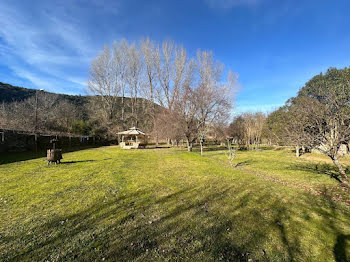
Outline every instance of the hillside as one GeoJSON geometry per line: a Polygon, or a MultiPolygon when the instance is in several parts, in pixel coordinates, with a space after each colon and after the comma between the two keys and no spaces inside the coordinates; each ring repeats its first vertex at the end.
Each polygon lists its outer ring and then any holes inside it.
{"type": "Polygon", "coordinates": [[[18,101],[26,99],[35,94],[36,89],[27,89],[22,87],[12,86],[12,85],[0,82],[0,102],[7,102],[18,101]]]}
{"type": "MultiPolygon", "coordinates": [[[[20,87],[15,86],[8,84],[0,82],[0,103],[5,102],[5,103],[24,100],[34,95],[37,90],[35,89],[31,89],[20,87]]],[[[61,98],[69,100],[71,102],[76,105],[82,105],[86,103],[87,101],[87,96],[75,95],[58,94],[61,98]]]]}
{"type": "MultiPolygon", "coordinates": [[[[29,89],[21,87],[13,86],[12,85],[0,82],[0,105],[3,103],[8,104],[3,107],[9,109],[10,114],[4,114],[2,123],[3,129],[26,130],[24,131],[31,130],[33,124],[25,124],[29,122],[23,121],[23,117],[20,117],[25,113],[15,111],[11,109],[9,103],[16,101],[22,101],[34,96],[37,91],[36,89],[29,89]],[[15,122],[12,119],[21,119],[15,122]]],[[[91,120],[96,125],[96,120],[100,117],[94,114],[98,114],[96,110],[91,110],[94,103],[90,104],[90,101],[99,98],[96,96],[70,95],[64,94],[54,94],[58,95],[57,100],[65,100],[71,103],[79,114],[78,119],[68,120],[65,123],[83,120],[83,121],[87,121],[91,120]]],[[[152,128],[150,118],[150,109],[153,108],[152,103],[143,98],[138,98],[136,106],[135,106],[139,121],[138,124],[140,128],[150,131],[152,128]]],[[[130,127],[135,125],[132,115],[132,102],[130,97],[124,97],[124,110],[126,119],[123,125],[130,127]]],[[[115,109],[115,121],[120,124],[120,116],[117,115],[122,111],[122,97],[117,97],[115,109]]],[[[46,124],[45,132],[58,131],[52,127],[46,119],[41,122],[46,124]]],[[[61,119],[68,119],[70,115],[65,114],[58,118],[61,119]]],[[[98,130],[105,130],[105,123],[98,127],[98,130]]],[[[155,109],[160,111],[160,106],[156,104],[155,109]]],[[[28,119],[33,119],[33,114],[26,117],[28,119]]],[[[48,110],[52,113],[51,107],[43,110],[48,110]]],[[[59,107],[60,112],[55,113],[55,117],[62,111],[59,107]]],[[[45,94],[53,94],[49,92],[45,92],[45,94]]],[[[53,123],[57,124],[59,120],[58,120],[53,123]]],[[[39,113],[39,123],[41,118],[39,113]]],[[[42,105],[40,109],[44,109],[42,105]]]]}
{"type": "MultiPolygon", "coordinates": [[[[26,99],[34,95],[35,95],[36,89],[32,89],[21,87],[15,86],[1,82],[0,83],[0,103],[4,103],[3,102],[7,103],[15,101],[21,101],[26,99]]],[[[60,94],[54,93],[59,96],[60,99],[65,99],[77,106],[81,106],[87,103],[89,98],[91,98],[91,96],[83,95],[74,95],[60,94]]],[[[130,98],[129,97],[125,97],[126,104],[128,104],[130,98]]],[[[146,99],[141,98],[137,100],[141,101],[146,99]]],[[[123,98],[119,97],[120,101],[118,104],[121,104],[121,99],[123,98]]],[[[45,91],[47,93],[51,93],[46,91],[45,91]]]]}

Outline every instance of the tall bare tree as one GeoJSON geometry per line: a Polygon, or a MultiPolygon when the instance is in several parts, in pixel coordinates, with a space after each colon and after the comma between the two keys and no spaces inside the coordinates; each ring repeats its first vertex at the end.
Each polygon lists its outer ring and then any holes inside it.
{"type": "Polygon", "coordinates": [[[113,129],[117,120],[115,116],[118,102],[118,97],[121,93],[121,87],[118,83],[118,69],[115,62],[116,60],[109,47],[105,46],[102,52],[92,61],[90,71],[90,75],[88,81],[88,87],[89,91],[97,96],[97,100],[101,102],[99,104],[101,117],[105,120],[105,124],[109,130],[113,129]]]}
{"type": "Polygon", "coordinates": [[[119,41],[121,42],[114,42],[113,46],[114,50],[114,62],[116,66],[116,71],[117,83],[119,87],[120,91],[121,101],[121,110],[120,114],[121,118],[122,126],[123,129],[126,128],[126,119],[125,110],[126,106],[125,99],[126,95],[128,92],[128,84],[127,86],[128,78],[128,60],[129,46],[126,40],[124,39],[123,39],[119,41]]]}
{"type": "Polygon", "coordinates": [[[179,112],[179,118],[184,128],[184,132],[188,145],[188,150],[191,151],[194,143],[198,138],[203,141],[210,127],[217,121],[227,120],[231,109],[233,105],[233,100],[236,84],[236,76],[231,72],[228,73],[227,80],[223,79],[223,65],[215,61],[211,52],[206,52],[198,51],[196,60],[190,60],[184,74],[185,78],[181,89],[179,98],[177,102],[176,112],[179,112]]]}
{"type": "Polygon", "coordinates": [[[139,50],[137,48],[135,44],[133,44],[129,47],[128,58],[128,78],[127,78],[129,86],[130,91],[131,103],[131,116],[132,118],[131,122],[132,122],[134,126],[138,126],[138,119],[139,115],[138,108],[139,107],[138,102],[139,95],[141,87],[141,83],[142,79],[141,79],[143,71],[143,64],[141,58],[141,54],[139,50]]]}
{"type": "Polygon", "coordinates": [[[144,61],[145,67],[145,83],[146,81],[145,87],[143,91],[144,95],[147,99],[153,103],[155,102],[155,95],[157,87],[156,74],[157,74],[156,67],[157,60],[159,56],[159,52],[158,54],[159,49],[157,50],[154,43],[148,38],[144,39],[146,40],[142,40],[140,44],[141,48],[142,56],[144,61]]]}

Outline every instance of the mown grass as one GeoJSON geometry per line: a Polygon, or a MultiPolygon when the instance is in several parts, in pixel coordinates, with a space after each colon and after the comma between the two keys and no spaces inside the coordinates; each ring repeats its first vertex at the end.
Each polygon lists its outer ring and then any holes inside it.
{"type": "MultiPolygon", "coordinates": [[[[339,186],[340,179],[339,172],[330,159],[322,154],[305,154],[298,158],[297,159],[291,149],[285,148],[286,149],[270,150],[261,150],[237,151],[236,157],[233,164],[248,172],[255,171],[272,178],[278,179],[295,186],[306,187],[319,191],[323,191],[327,190],[329,194],[340,195],[345,201],[350,201],[350,196],[348,190],[345,190],[339,186]]],[[[220,148],[212,148],[204,155],[221,161],[227,161],[227,154],[226,149],[220,148]]],[[[350,166],[350,157],[346,156],[341,159],[342,164],[346,167],[350,166]]],[[[349,168],[347,168],[347,172],[349,173],[349,168]]]]}
{"type": "Polygon", "coordinates": [[[0,165],[0,255],[3,261],[38,261],[42,260],[57,261],[77,260],[84,261],[230,261],[345,261],[350,258],[350,208],[342,202],[333,201],[328,195],[334,193],[329,189],[338,185],[336,180],[313,170],[300,168],[301,164],[315,164],[306,158],[297,161],[287,152],[278,151],[246,152],[238,153],[237,161],[249,163],[241,168],[232,168],[225,164],[224,151],[205,152],[206,157],[176,149],[164,149],[124,151],[116,147],[103,147],[64,154],[64,164],[47,166],[42,158],[0,165]],[[315,185],[325,192],[321,195],[314,195],[305,190],[272,182],[255,175],[251,170],[259,170],[288,181],[315,185]]]}

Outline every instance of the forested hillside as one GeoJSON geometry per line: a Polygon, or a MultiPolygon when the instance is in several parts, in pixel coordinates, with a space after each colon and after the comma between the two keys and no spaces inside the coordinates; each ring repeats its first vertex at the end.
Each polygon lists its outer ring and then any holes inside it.
{"type": "MultiPolygon", "coordinates": [[[[101,106],[99,102],[103,98],[100,96],[89,96],[58,94],[15,86],[0,82],[0,128],[27,131],[32,132],[55,133],[71,133],[85,135],[98,135],[103,136],[107,135],[105,119],[101,114],[101,106]],[[35,95],[37,91],[37,101],[35,95]]],[[[150,108],[159,108],[157,105],[154,107],[151,102],[143,98],[139,98],[132,102],[130,97],[115,97],[116,105],[113,114],[119,122],[118,128],[114,129],[112,134],[119,130],[127,128],[136,125],[148,131],[152,131],[152,122],[148,116],[150,108]],[[134,109],[138,115],[138,119],[133,119],[131,115],[131,103],[134,103],[134,109]],[[121,107],[125,108],[123,119],[120,115],[121,107]]]]}
{"type": "MultiPolygon", "coordinates": [[[[0,83],[0,103],[4,102],[7,103],[17,101],[22,101],[30,97],[35,95],[36,89],[31,89],[15,86],[1,82],[0,83]]],[[[61,97],[68,100],[74,104],[80,106],[86,103],[88,99],[87,98],[86,96],[76,95],[57,94],[61,97]]]]}
{"type": "Polygon", "coordinates": [[[22,87],[12,86],[12,85],[0,82],[0,102],[10,102],[23,100],[30,97],[34,95],[36,90],[32,89],[27,89],[22,87]]]}

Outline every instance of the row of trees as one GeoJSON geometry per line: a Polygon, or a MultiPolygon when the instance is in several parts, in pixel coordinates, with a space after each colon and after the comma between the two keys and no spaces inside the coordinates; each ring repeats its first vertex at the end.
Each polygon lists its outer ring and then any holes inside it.
{"type": "Polygon", "coordinates": [[[30,132],[63,133],[83,133],[85,130],[81,130],[82,114],[74,104],[65,99],[60,98],[60,96],[56,94],[41,92],[38,91],[35,95],[28,98],[22,101],[17,101],[10,103],[4,103],[0,105],[0,128],[18,130],[30,132]]]}
{"type": "Polygon", "coordinates": [[[342,183],[349,185],[349,181],[345,169],[339,161],[339,158],[343,156],[349,151],[350,135],[350,68],[340,69],[331,68],[324,74],[322,73],[314,77],[301,88],[297,96],[290,99],[281,107],[268,115],[260,113],[244,113],[234,118],[227,131],[226,134],[232,138],[234,143],[249,149],[251,145],[257,146],[263,141],[270,144],[291,146],[295,147],[296,156],[299,157],[303,151],[317,150],[330,158],[338,169],[340,174],[342,183]]]}
{"type": "MultiPolygon", "coordinates": [[[[21,100],[10,102],[3,102],[0,106],[0,128],[37,133],[69,135],[91,135],[114,139],[116,135],[105,123],[103,114],[101,114],[100,105],[100,97],[94,96],[71,96],[38,91],[28,98],[21,100]]],[[[149,121],[145,121],[151,117],[147,114],[147,110],[142,110],[142,108],[147,108],[143,105],[149,105],[148,101],[144,99],[139,99],[139,116],[143,121],[140,123],[146,123],[141,126],[148,132],[151,132],[152,128],[149,121]]],[[[125,111],[124,115],[127,116],[131,115],[131,98],[124,98],[125,111]]],[[[125,126],[131,126],[132,122],[129,117],[125,122],[125,126]]],[[[118,100],[120,105],[122,99],[119,96],[118,100]]],[[[119,130],[117,125],[115,132],[119,130]]]]}
{"type": "Polygon", "coordinates": [[[288,100],[285,105],[269,115],[267,122],[268,130],[275,142],[295,146],[297,157],[300,153],[300,148],[317,149],[331,159],[338,168],[343,183],[349,184],[349,182],[344,168],[339,161],[341,154],[340,150],[344,147],[348,148],[350,140],[350,68],[339,70],[331,67],[325,74],[320,74],[314,77],[301,88],[297,96],[288,100]]]}
{"type": "Polygon", "coordinates": [[[236,116],[229,126],[227,132],[228,136],[232,137],[234,143],[239,145],[248,149],[253,145],[256,149],[262,142],[264,138],[265,141],[269,141],[269,137],[266,131],[267,130],[266,121],[266,114],[259,112],[254,113],[244,113],[240,115],[236,116]]]}
{"type": "Polygon", "coordinates": [[[113,43],[112,47],[106,46],[91,63],[88,81],[88,97],[73,97],[38,91],[22,101],[3,103],[0,107],[0,128],[19,130],[31,132],[97,135],[115,139],[117,132],[135,126],[153,135],[154,138],[167,139],[173,143],[177,143],[181,140],[187,140],[188,150],[192,150],[194,141],[204,141],[208,135],[223,138],[223,128],[228,122],[237,86],[237,76],[229,70],[225,72],[224,65],[215,59],[212,52],[198,50],[194,56],[189,56],[187,51],[183,47],[168,41],[159,44],[147,39],[136,43],[129,43],[125,40],[113,43]]]}
{"type": "Polygon", "coordinates": [[[189,57],[187,51],[181,46],[176,45],[170,41],[166,41],[161,44],[156,43],[147,38],[139,43],[128,43],[125,39],[114,43],[112,47],[105,46],[102,52],[92,61],[88,85],[89,91],[97,97],[95,109],[99,112],[100,119],[111,133],[127,127],[125,123],[129,120],[133,125],[141,127],[148,123],[152,124],[154,137],[162,137],[177,142],[182,139],[187,140],[188,150],[192,151],[193,143],[197,140],[203,141],[213,126],[227,122],[233,103],[237,82],[237,76],[229,70],[225,75],[223,64],[214,59],[212,52],[198,50],[195,57],[189,57]],[[125,107],[124,100],[127,95],[131,100],[129,116],[125,116],[125,107]],[[148,115],[146,120],[139,117],[148,115]],[[120,103],[117,97],[121,97],[120,103]]]}

